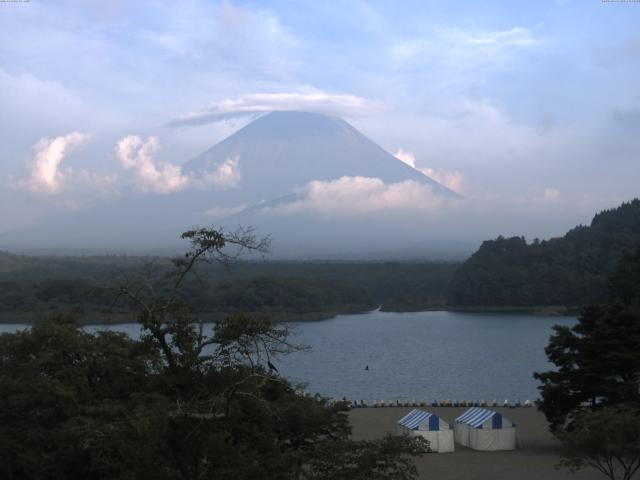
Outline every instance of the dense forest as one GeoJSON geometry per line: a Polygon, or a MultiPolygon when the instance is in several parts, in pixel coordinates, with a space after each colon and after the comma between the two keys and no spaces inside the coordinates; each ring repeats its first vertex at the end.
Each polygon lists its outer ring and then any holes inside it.
{"type": "Polygon", "coordinates": [[[596,215],[589,226],[579,226],[569,231],[565,236],[544,241],[535,240],[530,244],[522,237],[503,238],[483,242],[482,246],[456,272],[449,287],[448,298],[449,305],[462,307],[483,306],[577,306],[605,301],[608,295],[609,277],[614,271],[617,263],[623,256],[632,252],[640,245],[640,200],[635,199],[614,209],[604,211],[596,215]]]}
{"type": "MultiPolygon", "coordinates": [[[[203,265],[183,288],[184,301],[198,303],[213,319],[241,311],[266,315],[275,320],[326,318],[338,313],[349,313],[374,309],[381,305],[385,310],[404,311],[443,307],[446,300],[446,288],[458,264],[428,262],[406,263],[388,263],[240,261],[227,271],[214,265],[203,265]]],[[[83,322],[94,323],[131,321],[131,305],[120,303],[113,305],[115,295],[112,288],[130,277],[156,273],[172,266],[168,258],[113,256],[91,257],[34,257],[0,253],[0,322],[35,322],[54,310],[77,313],[83,322]]]]}

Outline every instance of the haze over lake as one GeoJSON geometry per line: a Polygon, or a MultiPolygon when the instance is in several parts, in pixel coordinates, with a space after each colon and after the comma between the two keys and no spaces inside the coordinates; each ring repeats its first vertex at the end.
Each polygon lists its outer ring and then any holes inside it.
{"type": "MultiPolygon", "coordinates": [[[[330,320],[315,322],[292,322],[293,342],[312,346],[310,351],[297,353],[273,360],[281,374],[293,381],[308,383],[307,391],[337,398],[346,397],[353,400],[430,400],[437,399],[519,401],[537,398],[537,383],[532,377],[532,372],[548,370],[550,366],[544,352],[553,324],[572,325],[577,320],[573,317],[558,317],[517,314],[488,314],[435,311],[402,313],[374,312],[356,315],[340,315],[330,320]]],[[[136,323],[108,327],[137,337],[140,330],[136,323]]],[[[0,332],[13,331],[26,325],[0,325],[0,332]]],[[[96,330],[104,327],[92,326],[88,330],[96,330]]]]}

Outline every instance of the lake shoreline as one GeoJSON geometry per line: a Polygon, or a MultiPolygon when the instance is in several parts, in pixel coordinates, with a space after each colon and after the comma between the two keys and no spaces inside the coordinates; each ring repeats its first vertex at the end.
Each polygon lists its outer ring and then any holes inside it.
{"type": "MultiPolygon", "coordinates": [[[[435,305],[430,307],[412,308],[400,308],[388,309],[383,305],[377,308],[368,310],[356,309],[344,309],[316,312],[307,312],[303,313],[287,312],[264,313],[259,311],[233,312],[204,312],[200,315],[205,323],[212,323],[234,315],[245,315],[269,319],[274,323],[303,322],[320,322],[333,319],[341,315],[360,315],[378,311],[388,313],[452,312],[456,313],[485,314],[522,314],[547,317],[554,316],[560,317],[577,316],[581,311],[581,307],[553,306],[542,306],[524,307],[510,306],[498,307],[488,306],[466,307],[451,307],[444,305],[435,305]]],[[[84,313],[71,310],[52,310],[39,312],[0,312],[0,324],[23,324],[32,325],[46,319],[55,314],[67,314],[78,317],[78,325],[120,325],[137,323],[135,313],[115,313],[93,312],[84,313]]]]}
{"type": "Polygon", "coordinates": [[[498,314],[502,313],[509,314],[527,314],[537,316],[578,316],[581,312],[583,307],[577,306],[569,306],[560,305],[556,306],[482,306],[462,307],[450,306],[445,309],[446,311],[464,313],[487,313],[498,314]]]}
{"type": "MultiPolygon", "coordinates": [[[[107,325],[121,325],[137,323],[136,315],[132,313],[108,313],[95,312],[80,314],[72,311],[56,310],[41,312],[0,312],[0,325],[17,324],[33,325],[50,317],[57,314],[66,314],[78,317],[78,325],[88,326],[107,325]]],[[[319,322],[332,319],[340,315],[356,315],[369,313],[376,310],[339,310],[323,312],[289,313],[291,312],[265,313],[257,311],[235,312],[204,312],[199,315],[205,323],[213,323],[235,315],[243,315],[267,319],[275,323],[302,322],[319,322]]]]}

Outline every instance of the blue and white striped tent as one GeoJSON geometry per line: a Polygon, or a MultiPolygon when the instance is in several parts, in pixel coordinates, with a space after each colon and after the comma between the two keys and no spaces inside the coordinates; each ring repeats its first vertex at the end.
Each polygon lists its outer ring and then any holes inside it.
{"type": "MultiPolygon", "coordinates": [[[[454,421],[464,423],[474,428],[481,428],[490,418],[491,422],[491,428],[502,428],[503,424],[503,418],[501,414],[497,412],[478,407],[473,407],[468,410],[462,415],[456,418],[454,421]]],[[[509,426],[513,425],[507,420],[509,426]]]]}
{"type": "Polygon", "coordinates": [[[405,434],[421,436],[429,441],[431,451],[441,453],[454,451],[454,441],[453,432],[450,425],[436,415],[429,412],[418,409],[414,409],[397,422],[398,431],[405,434]]]}
{"type": "Polygon", "coordinates": [[[498,412],[474,406],[455,419],[454,430],[455,436],[455,440],[462,445],[477,450],[512,450],[516,448],[516,425],[512,422],[504,417],[498,412]]]}

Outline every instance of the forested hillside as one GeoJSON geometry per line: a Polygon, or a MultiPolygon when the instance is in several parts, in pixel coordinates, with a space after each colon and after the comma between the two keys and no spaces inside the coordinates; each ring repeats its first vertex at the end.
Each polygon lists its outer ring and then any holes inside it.
{"type": "MultiPolygon", "coordinates": [[[[197,276],[185,284],[183,293],[189,302],[198,302],[203,311],[220,316],[242,311],[269,316],[276,320],[326,318],[338,313],[350,313],[373,309],[381,305],[387,310],[401,311],[443,307],[446,302],[446,288],[458,264],[430,262],[402,263],[398,262],[362,263],[340,262],[275,262],[247,261],[237,263],[228,272],[216,265],[200,267],[197,276]]],[[[115,291],[102,287],[115,286],[129,278],[139,277],[146,269],[160,270],[170,268],[169,258],[112,256],[90,257],[42,257],[20,256],[0,252],[0,322],[34,322],[55,311],[72,311],[80,315],[83,322],[131,321],[131,305],[120,303],[114,306],[115,291]]]]}
{"type": "Polygon", "coordinates": [[[499,238],[485,242],[456,272],[449,288],[448,301],[451,306],[548,306],[552,305],[575,306],[606,301],[608,293],[608,277],[614,272],[617,262],[625,255],[635,251],[640,244],[640,200],[635,199],[614,209],[604,211],[596,215],[589,226],[579,226],[571,230],[563,237],[529,243],[522,237],[499,238]]]}

